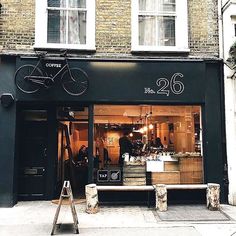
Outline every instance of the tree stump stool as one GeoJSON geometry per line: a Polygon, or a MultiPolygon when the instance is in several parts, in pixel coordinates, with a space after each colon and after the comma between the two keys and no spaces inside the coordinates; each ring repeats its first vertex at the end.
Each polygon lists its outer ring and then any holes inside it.
{"type": "Polygon", "coordinates": [[[166,185],[162,184],[158,184],[156,185],[155,185],[156,201],[156,209],[162,212],[167,211],[167,190],[166,185]]]}
{"type": "Polygon", "coordinates": [[[94,214],[98,212],[99,211],[98,204],[98,193],[96,184],[88,184],[85,189],[86,193],[86,212],[90,214],[94,214]]]}
{"type": "Polygon", "coordinates": [[[207,208],[210,210],[215,211],[220,209],[220,185],[218,184],[212,183],[208,183],[207,186],[207,192],[206,196],[207,200],[207,208]]]}

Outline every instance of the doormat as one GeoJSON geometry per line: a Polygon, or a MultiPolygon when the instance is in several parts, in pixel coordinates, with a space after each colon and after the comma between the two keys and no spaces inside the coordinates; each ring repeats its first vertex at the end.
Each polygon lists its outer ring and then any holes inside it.
{"type": "MultiPolygon", "coordinates": [[[[79,204],[87,202],[86,201],[86,199],[74,199],[74,204],[79,204]]],[[[70,203],[68,199],[64,199],[62,202],[62,205],[69,205],[70,203]]],[[[51,202],[55,204],[59,204],[59,199],[55,199],[51,201],[51,202]]]]}
{"type": "Polygon", "coordinates": [[[231,219],[224,212],[220,211],[211,211],[207,209],[205,205],[171,205],[173,206],[168,206],[168,210],[165,212],[161,212],[155,211],[154,215],[156,216],[157,220],[166,221],[230,221],[231,219]]]}

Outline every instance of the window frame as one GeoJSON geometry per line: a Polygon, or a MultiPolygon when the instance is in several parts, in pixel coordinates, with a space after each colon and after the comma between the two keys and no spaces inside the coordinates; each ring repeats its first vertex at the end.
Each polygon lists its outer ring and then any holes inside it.
{"type": "MultiPolygon", "coordinates": [[[[175,35],[176,45],[174,46],[153,46],[139,45],[139,24],[138,20],[139,12],[139,1],[137,0],[132,0],[131,5],[131,39],[132,37],[131,44],[131,50],[132,52],[136,52],[140,51],[141,52],[145,51],[150,52],[188,52],[190,51],[189,47],[188,38],[188,11],[187,0],[176,0],[176,11],[175,18],[176,16],[175,25],[175,35]]],[[[170,16],[172,16],[171,13],[170,16]]]]}
{"type": "Polygon", "coordinates": [[[56,49],[60,48],[64,49],[83,50],[96,50],[95,43],[95,0],[86,0],[87,17],[86,26],[86,44],[72,44],[52,43],[48,43],[47,40],[47,27],[48,19],[47,0],[42,0],[38,1],[39,0],[35,1],[35,41],[34,48],[45,48],[56,49]]]}

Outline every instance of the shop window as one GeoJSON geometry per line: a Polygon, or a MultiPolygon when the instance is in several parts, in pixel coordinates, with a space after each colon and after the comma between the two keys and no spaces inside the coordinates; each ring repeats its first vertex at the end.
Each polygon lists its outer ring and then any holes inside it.
{"type": "Polygon", "coordinates": [[[189,51],[188,46],[188,37],[187,14],[187,0],[138,0],[132,0],[132,51],[140,51],[173,52],[185,52],[189,51]]]}
{"type": "Polygon", "coordinates": [[[185,106],[131,105],[94,105],[94,146],[95,151],[94,155],[95,161],[95,182],[99,183],[110,182],[110,184],[136,185],[157,184],[190,184],[203,183],[203,162],[202,141],[201,106],[185,106]],[[112,177],[118,177],[113,180],[112,177]]]}
{"type": "Polygon", "coordinates": [[[72,49],[95,50],[95,0],[84,0],[80,1],[74,0],[43,0],[41,1],[36,1],[36,12],[35,45],[36,48],[59,48],[72,49]]]}

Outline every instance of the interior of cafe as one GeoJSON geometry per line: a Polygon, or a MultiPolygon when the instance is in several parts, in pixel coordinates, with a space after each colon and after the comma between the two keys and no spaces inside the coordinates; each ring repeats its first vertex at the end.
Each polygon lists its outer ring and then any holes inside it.
{"type": "MultiPolygon", "coordinates": [[[[187,106],[181,105],[177,106],[151,105],[94,105],[94,143],[93,147],[94,169],[94,181],[98,184],[141,185],[162,183],[167,184],[188,184],[203,183],[203,167],[201,106],[187,106]],[[126,145],[126,148],[122,150],[122,145],[126,145]]],[[[68,108],[67,112],[70,118],[67,120],[61,120],[58,132],[58,178],[62,180],[69,177],[76,179],[77,187],[82,189],[87,182],[88,174],[88,109],[84,106],[83,108],[73,109],[68,108]]],[[[62,109],[58,108],[58,117],[62,116],[62,109]]]]}

